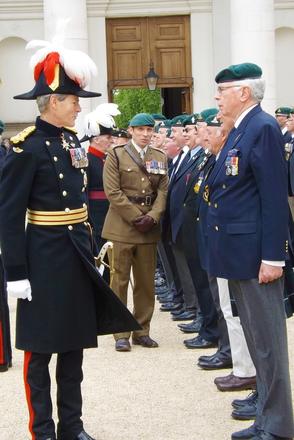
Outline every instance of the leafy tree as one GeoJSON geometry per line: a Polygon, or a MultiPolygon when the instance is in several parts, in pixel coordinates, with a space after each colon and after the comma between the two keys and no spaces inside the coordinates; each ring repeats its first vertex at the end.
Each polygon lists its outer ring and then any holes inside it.
{"type": "Polygon", "coordinates": [[[155,91],[150,91],[146,88],[134,88],[132,89],[117,89],[113,91],[113,102],[118,104],[121,115],[114,118],[118,127],[122,128],[126,128],[130,120],[135,114],[143,112],[150,113],[161,113],[161,100],[160,89],[156,89],[155,91]]]}

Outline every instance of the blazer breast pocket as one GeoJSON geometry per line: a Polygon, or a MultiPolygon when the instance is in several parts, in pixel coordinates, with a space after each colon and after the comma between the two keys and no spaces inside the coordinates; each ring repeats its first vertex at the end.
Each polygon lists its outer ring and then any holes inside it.
{"type": "Polygon", "coordinates": [[[256,233],[257,229],[257,224],[254,222],[245,222],[241,223],[231,223],[226,225],[226,231],[227,233],[232,235],[241,234],[252,234],[256,233]]]}

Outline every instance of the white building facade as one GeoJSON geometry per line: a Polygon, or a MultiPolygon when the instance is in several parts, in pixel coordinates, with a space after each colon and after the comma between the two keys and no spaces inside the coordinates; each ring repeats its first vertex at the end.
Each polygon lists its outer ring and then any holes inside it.
{"type": "Polygon", "coordinates": [[[32,123],[37,113],[35,102],[13,100],[11,96],[30,90],[33,86],[33,75],[28,66],[31,53],[25,50],[26,43],[33,39],[50,39],[56,32],[56,20],[61,17],[71,19],[66,32],[66,46],[88,52],[98,66],[98,76],[92,80],[91,89],[102,93],[102,97],[83,102],[83,110],[89,111],[98,104],[108,100],[107,79],[106,18],[186,15],[190,15],[192,77],[194,86],[192,99],[194,112],[214,105],[214,77],[219,70],[228,65],[248,61],[257,63],[262,67],[266,81],[266,95],[263,105],[264,109],[272,113],[277,106],[294,106],[294,89],[292,82],[294,75],[294,62],[292,54],[294,46],[294,0],[96,0],[0,0],[0,119],[4,121],[12,132],[24,125],[32,123]]]}

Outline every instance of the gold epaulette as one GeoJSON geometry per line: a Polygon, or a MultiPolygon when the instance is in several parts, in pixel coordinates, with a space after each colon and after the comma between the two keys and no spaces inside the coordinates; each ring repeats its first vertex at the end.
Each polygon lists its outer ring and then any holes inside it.
{"type": "Polygon", "coordinates": [[[36,130],[36,127],[34,126],[29,126],[22,131],[16,135],[10,138],[10,140],[13,144],[17,144],[24,141],[26,138],[36,130]]]}
{"type": "Polygon", "coordinates": [[[66,126],[64,128],[69,131],[75,134],[79,133],[78,132],[74,127],[70,127],[66,126]]]}

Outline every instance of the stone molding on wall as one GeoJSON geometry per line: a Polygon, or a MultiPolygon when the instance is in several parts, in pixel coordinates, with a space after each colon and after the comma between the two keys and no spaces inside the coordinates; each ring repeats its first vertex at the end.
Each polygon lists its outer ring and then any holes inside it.
{"type": "MultiPolygon", "coordinates": [[[[165,15],[186,14],[206,12],[212,12],[212,0],[128,0],[87,0],[88,17],[102,16],[109,17],[125,17],[165,15]]],[[[39,19],[43,18],[43,0],[0,0],[0,20],[12,20],[39,19]]],[[[294,0],[274,0],[275,10],[294,9],[294,0]]]]}

